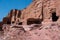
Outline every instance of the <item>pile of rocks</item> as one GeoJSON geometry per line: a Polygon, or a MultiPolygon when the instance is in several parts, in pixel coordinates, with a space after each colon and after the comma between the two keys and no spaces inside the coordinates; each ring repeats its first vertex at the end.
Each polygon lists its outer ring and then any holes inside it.
{"type": "MultiPolygon", "coordinates": [[[[28,26],[27,24],[26,27],[27,27],[25,31],[25,29],[26,28],[22,27],[26,25],[21,26],[21,27],[16,26],[9,28],[9,30],[5,35],[4,33],[4,38],[2,39],[7,40],[60,40],[60,25],[57,24],[59,23],[52,23],[48,24],[33,24],[28,26]],[[26,32],[27,29],[31,29],[27,31],[26,32]]],[[[6,32],[6,31],[5,30],[5,32],[6,32]]]]}

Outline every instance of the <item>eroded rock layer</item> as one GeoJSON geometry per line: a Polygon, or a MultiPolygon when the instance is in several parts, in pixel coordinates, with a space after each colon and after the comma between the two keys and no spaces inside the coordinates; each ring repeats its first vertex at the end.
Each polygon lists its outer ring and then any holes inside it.
{"type": "Polygon", "coordinates": [[[9,26],[9,25],[4,27],[6,27],[6,29],[4,29],[5,31],[4,31],[4,38],[3,38],[4,40],[60,40],[60,25],[56,23],[49,23],[49,24],[45,24],[43,23],[43,24],[22,25],[22,26],[15,25],[13,27],[11,27],[12,25],[9,26]],[[25,26],[23,27],[23,26],[25,26]],[[24,27],[26,27],[24,28],[24,27]]]}
{"type": "Polygon", "coordinates": [[[0,40],[60,40],[60,0],[33,0],[33,2],[26,8],[22,10],[12,9],[7,16],[3,18],[2,22],[0,22],[0,40]]]}

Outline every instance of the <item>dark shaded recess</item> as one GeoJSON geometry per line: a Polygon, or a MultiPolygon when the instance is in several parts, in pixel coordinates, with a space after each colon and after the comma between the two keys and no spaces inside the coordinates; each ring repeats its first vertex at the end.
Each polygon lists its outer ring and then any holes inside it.
{"type": "Polygon", "coordinates": [[[13,20],[12,23],[15,23],[13,20]]]}
{"type": "Polygon", "coordinates": [[[11,24],[11,19],[7,17],[4,17],[3,19],[3,23],[6,24],[11,24]]]}
{"type": "Polygon", "coordinates": [[[3,26],[3,22],[0,22],[0,31],[3,31],[2,26],[3,28],[2,24],[3,26]]]}
{"type": "Polygon", "coordinates": [[[14,14],[15,18],[18,10],[16,8],[15,10],[14,14]]]}
{"type": "Polygon", "coordinates": [[[24,28],[22,27],[24,26],[14,26],[11,28],[20,28],[20,31],[22,31],[26,32],[24,28]]]}
{"type": "Polygon", "coordinates": [[[18,19],[21,15],[21,11],[19,9],[18,15],[18,19]]]}
{"type": "Polygon", "coordinates": [[[14,14],[13,12],[13,8],[10,12],[10,14],[9,18],[11,19],[13,15],[13,13],[16,18],[17,10],[16,8],[14,14]]]}
{"type": "Polygon", "coordinates": [[[0,27],[0,31],[3,31],[2,27],[0,27]]]}
{"type": "Polygon", "coordinates": [[[13,11],[12,9],[10,12],[10,17],[12,17],[13,11]]]}
{"type": "Polygon", "coordinates": [[[22,25],[22,22],[19,22],[18,25],[22,25]]]}
{"type": "Polygon", "coordinates": [[[19,10],[15,9],[14,16],[15,17],[14,19],[16,22],[16,18],[17,12],[19,10]]]}
{"type": "Polygon", "coordinates": [[[52,15],[52,20],[53,22],[57,21],[59,17],[57,15],[56,17],[56,12],[53,12],[52,15]]]}
{"type": "Polygon", "coordinates": [[[11,10],[9,14],[10,15],[9,18],[11,19],[12,18],[13,10],[11,10]]]}
{"type": "Polygon", "coordinates": [[[23,28],[23,26],[14,26],[11,28],[23,28]]]}
{"type": "Polygon", "coordinates": [[[18,25],[22,25],[22,21],[21,23],[18,19],[18,25]]]}
{"type": "Polygon", "coordinates": [[[40,19],[29,18],[28,20],[27,18],[27,25],[36,24],[41,24],[42,20],[40,19]]]}
{"type": "Polygon", "coordinates": [[[41,25],[42,27],[42,24],[35,24],[33,28],[32,26],[30,31],[35,29],[39,28],[40,31],[42,29],[41,25]]]}

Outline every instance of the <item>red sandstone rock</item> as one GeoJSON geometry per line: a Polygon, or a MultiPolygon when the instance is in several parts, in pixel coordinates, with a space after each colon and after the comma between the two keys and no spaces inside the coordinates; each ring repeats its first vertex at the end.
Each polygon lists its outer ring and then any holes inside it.
{"type": "Polygon", "coordinates": [[[60,40],[60,0],[33,0],[33,2],[26,8],[22,10],[16,10],[18,9],[11,10],[9,14],[5,17],[4,16],[3,21],[4,22],[0,23],[0,26],[4,27],[2,28],[4,32],[3,34],[5,34],[1,36],[3,36],[2,39],[0,38],[2,40],[60,40]],[[2,25],[2,23],[3,23],[3,24],[2,25]]]}
{"type": "Polygon", "coordinates": [[[42,23],[42,25],[38,27],[37,25],[35,29],[35,26],[33,26],[32,30],[28,31],[26,31],[22,28],[10,28],[8,32],[5,34],[4,39],[7,40],[60,40],[60,25],[57,25],[57,23],[51,23],[47,25],[43,25],[42,23]]]}

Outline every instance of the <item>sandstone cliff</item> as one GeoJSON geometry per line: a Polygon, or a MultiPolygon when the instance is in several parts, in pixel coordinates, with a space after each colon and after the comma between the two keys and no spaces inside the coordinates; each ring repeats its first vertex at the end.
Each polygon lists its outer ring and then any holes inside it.
{"type": "Polygon", "coordinates": [[[2,22],[0,22],[0,28],[2,32],[5,32],[1,35],[3,35],[0,39],[3,40],[60,40],[60,30],[59,32],[60,28],[60,0],[33,0],[33,2],[26,8],[22,10],[12,9],[7,16],[3,18],[2,22]]]}

